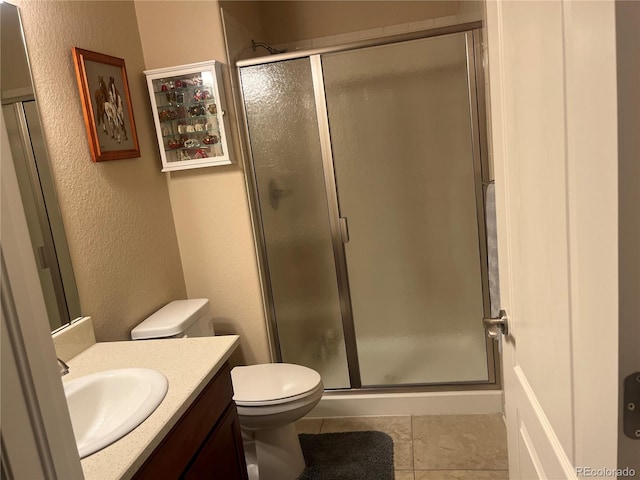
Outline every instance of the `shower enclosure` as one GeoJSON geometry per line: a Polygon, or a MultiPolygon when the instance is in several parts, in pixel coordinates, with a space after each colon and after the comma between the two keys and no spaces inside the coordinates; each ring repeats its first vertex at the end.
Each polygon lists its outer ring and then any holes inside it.
{"type": "Polygon", "coordinates": [[[415,36],[242,61],[238,65],[251,160],[249,167],[272,338],[278,360],[310,366],[321,373],[326,389],[352,389],[405,386],[495,388],[497,380],[493,343],[486,337],[482,319],[489,315],[483,188],[489,176],[486,162],[482,83],[479,66],[479,30],[467,26],[454,31],[434,31],[415,36]]]}

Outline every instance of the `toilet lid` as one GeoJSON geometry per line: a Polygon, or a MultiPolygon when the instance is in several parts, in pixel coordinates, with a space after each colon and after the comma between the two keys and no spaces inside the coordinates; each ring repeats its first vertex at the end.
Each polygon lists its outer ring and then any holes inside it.
{"type": "Polygon", "coordinates": [[[284,399],[301,395],[316,389],[321,383],[321,377],[317,372],[304,366],[281,363],[234,367],[231,373],[234,392],[233,400],[238,404],[254,404],[284,399]]]}

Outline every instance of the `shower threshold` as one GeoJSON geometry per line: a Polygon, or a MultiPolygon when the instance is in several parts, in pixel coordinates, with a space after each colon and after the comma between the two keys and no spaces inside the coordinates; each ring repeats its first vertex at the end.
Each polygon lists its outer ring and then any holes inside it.
{"type": "Polygon", "coordinates": [[[454,415],[503,413],[503,392],[499,390],[458,391],[387,393],[360,393],[332,391],[326,392],[317,406],[305,418],[319,418],[361,416],[408,415],[454,415]]]}

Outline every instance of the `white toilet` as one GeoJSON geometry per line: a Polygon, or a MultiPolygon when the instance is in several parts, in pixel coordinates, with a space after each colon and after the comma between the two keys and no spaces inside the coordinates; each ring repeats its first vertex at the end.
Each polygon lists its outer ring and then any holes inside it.
{"type": "MultiPolygon", "coordinates": [[[[231,372],[234,394],[233,399],[237,407],[240,424],[242,428],[250,480],[295,480],[302,474],[305,464],[294,423],[313,409],[322,397],[324,388],[319,373],[309,368],[293,364],[275,363],[236,367],[231,372]]],[[[134,328],[131,333],[132,340],[163,338],[180,338],[215,335],[209,308],[209,299],[190,299],[174,301],[163,307],[134,328]]]]}

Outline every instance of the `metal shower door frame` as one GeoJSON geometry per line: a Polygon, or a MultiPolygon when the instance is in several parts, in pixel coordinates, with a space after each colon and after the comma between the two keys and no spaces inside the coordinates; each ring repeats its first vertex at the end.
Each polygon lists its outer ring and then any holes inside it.
{"type": "MultiPolygon", "coordinates": [[[[54,333],[57,329],[67,326],[73,319],[70,313],[63,277],[59,263],[53,231],[51,225],[50,212],[45,197],[41,178],[43,174],[38,169],[38,163],[33,149],[31,136],[29,128],[29,120],[25,104],[30,103],[35,104],[35,100],[30,96],[26,98],[4,104],[3,107],[10,108],[15,117],[23,150],[24,159],[29,178],[29,190],[34,202],[38,225],[42,236],[42,245],[37,247],[36,254],[36,264],[39,270],[47,270],[52,283],[56,304],[57,313],[60,317],[61,325],[53,328],[54,333]]],[[[75,278],[68,279],[74,283],[73,288],[75,288],[75,278]]]]}
{"type": "MultiPolygon", "coordinates": [[[[487,132],[485,109],[481,22],[439,28],[425,31],[313,50],[287,53],[237,62],[238,78],[241,83],[241,67],[305,58],[309,58],[311,69],[329,216],[329,221],[339,294],[348,370],[351,388],[330,390],[326,393],[405,392],[409,386],[414,391],[491,390],[501,388],[501,380],[499,356],[495,342],[487,337],[486,342],[488,380],[444,383],[362,387],[355,329],[351,307],[348,272],[340,222],[340,215],[322,67],[322,54],[365,48],[456,33],[465,33],[471,131],[478,234],[478,253],[480,257],[484,317],[489,316],[490,306],[488,283],[487,249],[484,204],[486,186],[489,182],[488,149],[486,144],[487,132]]],[[[267,255],[257,184],[257,180],[250,140],[243,92],[239,88],[244,125],[245,143],[248,154],[245,158],[245,171],[250,172],[247,178],[263,290],[266,294],[264,298],[272,360],[282,361],[267,255]]]]}
{"type": "Polygon", "coordinates": [[[329,221],[336,271],[345,344],[348,372],[352,389],[360,389],[362,386],[357,348],[357,342],[351,302],[346,256],[340,225],[340,212],[329,124],[325,93],[321,54],[310,55],[311,68],[315,99],[318,125],[325,183],[327,203],[329,211],[329,221]]]}

